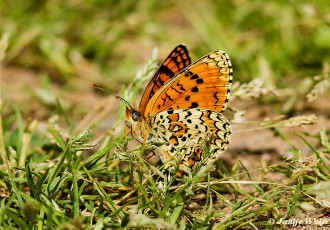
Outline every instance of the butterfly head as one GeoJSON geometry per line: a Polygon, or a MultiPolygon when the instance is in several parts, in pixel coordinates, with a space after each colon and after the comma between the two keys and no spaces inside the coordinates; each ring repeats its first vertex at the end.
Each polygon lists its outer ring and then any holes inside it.
{"type": "Polygon", "coordinates": [[[140,112],[135,109],[131,107],[126,107],[126,117],[130,119],[131,118],[133,122],[136,122],[140,119],[141,115],[140,117],[140,112]]]}
{"type": "Polygon", "coordinates": [[[135,139],[141,143],[142,143],[143,140],[139,138],[144,135],[143,134],[142,130],[143,128],[143,120],[141,114],[138,110],[135,109],[130,107],[126,107],[126,116],[128,123],[125,124],[130,127],[131,133],[131,134],[135,139]],[[132,134],[136,134],[137,135],[136,137],[132,134]]]}
{"type": "Polygon", "coordinates": [[[140,116],[140,114],[135,110],[134,109],[131,113],[131,116],[134,121],[138,121],[140,116]]]}

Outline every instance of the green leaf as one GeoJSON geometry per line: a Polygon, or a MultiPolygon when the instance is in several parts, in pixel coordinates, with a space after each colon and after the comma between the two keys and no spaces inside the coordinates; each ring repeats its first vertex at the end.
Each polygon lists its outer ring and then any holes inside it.
{"type": "Polygon", "coordinates": [[[317,184],[315,184],[308,188],[307,193],[312,195],[316,195],[321,199],[330,199],[330,181],[325,181],[317,184]]]}

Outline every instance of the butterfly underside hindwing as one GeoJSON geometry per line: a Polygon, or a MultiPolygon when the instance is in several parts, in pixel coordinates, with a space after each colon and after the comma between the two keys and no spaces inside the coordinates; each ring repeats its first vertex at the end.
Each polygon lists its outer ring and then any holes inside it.
{"type": "Polygon", "coordinates": [[[188,109],[159,112],[154,118],[152,131],[150,133],[149,137],[165,144],[161,146],[158,152],[163,162],[166,162],[173,157],[181,155],[182,159],[181,164],[191,167],[195,165],[196,162],[204,161],[202,152],[205,148],[206,144],[210,144],[209,151],[214,153],[211,158],[215,159],[227,148],[231,132],[229,123],[225,117],[220,113],[210,110],[196,108],[194,109],[188,109]]]}

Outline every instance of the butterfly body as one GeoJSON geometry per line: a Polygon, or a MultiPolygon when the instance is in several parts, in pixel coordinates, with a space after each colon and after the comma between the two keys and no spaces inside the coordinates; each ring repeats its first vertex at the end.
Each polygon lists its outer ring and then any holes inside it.
{"type": "Polygon", "coordinates": [[[167,162],[174,157],[181,155],[180,165],[191,167],[197,162],[203,160],[203,149],[208,144],[209,150],[212,154],[211,159],[215,159],[228,147],[231,132],[230,125],[228,121],[221,112],[226,108],[230,92],[230,88],[232,83],[232,68],[230,60],[227,54],[222,51],[215,51],[208,54],[192,64],[187,49],[184,45],[178,45],[165,60],[147,86],[142,98],[138,109],[127,108],[126,113],[129,120],[131,121],[133,133],[144,143],[152,143],[157,142],[164,143],[155,150],[163,162],[167,162]]]}

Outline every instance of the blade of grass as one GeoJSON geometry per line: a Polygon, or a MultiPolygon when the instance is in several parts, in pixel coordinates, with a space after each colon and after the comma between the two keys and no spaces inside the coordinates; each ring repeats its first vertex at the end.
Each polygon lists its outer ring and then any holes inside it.
{"type": "Polygon", "coordinates": [[[69,142],[67,139],[65,146],[64,146],[62,155],[60,159],[50,171],[50,174],[47,185],[47,189],[50,195],[50,185],[53,181],[55,177],[59,174],[63,165],[64,161],[65,160],[67,155],[70,150],[69,143],[69,142]]]}
{"type": "Polygon", "coordinates": [[[63,150],[65,149],[66,145],[61,138],[54,129],[50,126],[48,126],[48,130],[52,135],[55,139],[56,141],[62,149],[63,150]]]}
{"type": "Polygon", "coordinates": [[[73,170],[73,206],[71,212],[72,215],[75,216],[79,216],[80,213],[79,208],[79,190],[77,180],[77,174],[76,170],[73,170]]]}
{"type": "MultiPolygon", "coordinates": [[[[252,183],[253,187],[261,194],[264,194],[265,193],[263,189],[257,184],[256,183],[252,183]]],[[[243,167],[244,171],[245,171],[247,176],[248,176],[249,180],[252,181],[252,179],[249,172],[246,167],[245,167],[241,161],[239,161],[241,166],[243,167]]],[[[267,200],[270,198],[267,196],[265,196],[265,199],[267,200]]]]}
{"type": "Polygon", "coordinates": [[[40,177],[35,185],[35,200],[36,198],[39,202],[40,200],[40,196],[42,192],[43,184],[47,177],[48,176],[49,168],[47,168],[44,174],[43,173],[41,177],[40,177]]]}
{"type": "Polygon", "coordinates": [[[286,217],[286,219],[289,219],[293,214],[295,210],[296,206],[298,202],[298,196],[299,192],[301,189],[301,183],[299,178],[297,184],[295,187],[295,191],[293,196],[292,201],[289,205],[288,203],[288,209],[286,217]]]}
{"type": "Polygon", "coordinates": [[[326,130],[324,127],[320,133],[320,137],[322,145],[327,149],[328,153],[330,153],[330,146],[328,138],[326,131],[326,130]]]}
{"type": "Polygon", "coordinates": [[[11,184],[11,188],[12,187],[15,194],[17,198],[17,204],[20,208],[24,206],[23,205],[24,203],[19,191],[19,189],[18,189],[14,180],[14,176],[13,178],[11,167],[9,166],[9,162],[7,156],[5,156],[5,159],[7,168],[7,172],[10,179],[11,184]]]}
{"type": "Polygon", "coordinates": [[[35,183],[33,179],[33,177],[30,166],[27,160],[25,163],[26,176],[28,184],[30,188],[30,192],[31,196],[35,198],[36,192],[36,187],[35,183]]]}

